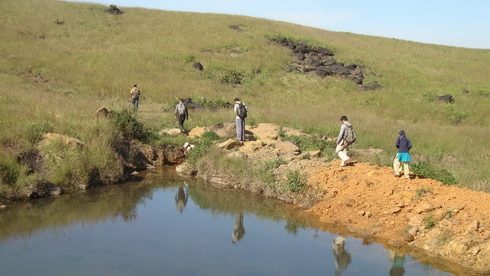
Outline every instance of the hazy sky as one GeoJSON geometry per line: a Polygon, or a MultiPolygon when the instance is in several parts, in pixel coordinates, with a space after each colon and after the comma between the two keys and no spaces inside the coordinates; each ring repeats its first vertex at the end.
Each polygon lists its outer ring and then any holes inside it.
{"type": "Polygon", "coordinates": [[[221,13],[247,15],[291,22],[336,31],[341,31],[404,39],[422,42],[476,48],[490,48],[490,0],[414,0],[408,1],[386,0],[304,0],[300,1],[286,0],[84,0],[74,0],[81,2],[89,2],[161,9],[168,10],[221,13]]]}

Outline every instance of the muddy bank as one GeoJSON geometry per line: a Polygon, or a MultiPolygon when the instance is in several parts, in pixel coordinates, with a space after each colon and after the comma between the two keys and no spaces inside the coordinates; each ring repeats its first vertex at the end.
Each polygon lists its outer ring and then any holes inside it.
{"type": "MultiPolygon", "coordinates": [[[[303,207],[306,213],[315,216],[330,232],[333,228],[363,238],[368,241],[373,240],[415,252],[416,256],[422,259],[450,264],[455,273],[467,275],[490,273],[490,195],[457,187],[444,185],[435,180],[418,178],[409,180],[394,177],[389,168],[357,162],[354,166],[340,168],[338,162],[329,162],[329,156],[322,156],[329,151],[303,151],[294,143],[287,141],[288,137],[280,127],[270,124],[260,124],[255,127],[246,127],[256,140],[242,143],[231,140],[219,143],[195,164],[185,163],[177,167],[179,174],[192,175],[206,180],[214,187],[246,190],[296,204],[303,207]],[[295,172],[299,172],[299,176],[294,176],[295,172]]],[[[296,137],[308,137],[308,135],[296,130],[287,130],[296,137]]]]}
{"type": "Polygon", "coordinates": [[[45,133],[37,146],[21,152],[17,157],[17,162],[26,168],[26,175],[33,176],[30,184],[10,193],[0,194],[0,207],[16,202],[42,198],[55,197],[65,193],[74,193],[100,186],[118,184],[139,178],[139,172],[149,169],[166,166],[174,166],[184,162],[186,153],[184,149],[180,146],[162,144],[158,145],[152,145],[146,144],[136,139],[117,139],[112,146],[111,152],[115,157],[115,166],[103,171],[99,168],[78,168],[87,171],[81,172],[89,174],[86,179],[81,179],[74,185],[69,186],[57,185],[49,181],[49,167],[61,165],[69,158],[76,158],[85,152],[88,146],[79,139],[56,133],[45,133]]]}

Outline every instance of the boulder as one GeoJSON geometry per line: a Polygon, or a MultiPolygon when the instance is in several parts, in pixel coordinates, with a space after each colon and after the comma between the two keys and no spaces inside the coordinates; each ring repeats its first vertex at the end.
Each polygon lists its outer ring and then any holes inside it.
{"type": "Polygon", "coordinates": [[[182,134],[182,131],[180,129],[176,128],[173,128],[169,129],[164,129],[159,132],[159,135],[162,136],[166,135],[171,136],[177,136],[182,134]]]}
{"type": "Polygon", "coordinates": [[[243,31],[243,30],[240,25],[234,24],[232,25],[230,25],[229,28],[236,31],[240,32],[243,31]]]}
{"type": "Polygon", "coordinates": [[[186,162],[177,166],[176,169],[177,174],[184,176],[194,176],[197,174],[197,170],[190,164],[186,162]]]}
{"type": "Polygon", "coordinates": [[[278,155],[296,155],[300,154],[300,150],[298,146],[291,142],[287,141],[277,141],[274,146],[277,151],[278,151],[278,155]]]}
{"type": "Polygon", "coordinates": [[[374,81],[364,85],[359,85],[359,89],[363,91],[369,91],[376,90],[383,87],[383,86],[376,81],[374,81]]]}
{"type": "Polygon", "coordinates": [[[439,101],[445,103],[453,103],[455,101],[452,95],[448,94],[445,95],[439,96],[438,96],[435,98],[439,101]]]}
{"type": "Polygon", "coordinates": [[[192,65],[195,70],[202,71],[204,70],[204,68],[201,62],[194,62],[196,63],[192,63],[194,64],[192,65]]]}
{"type": "Polygon", "coordinates": [[[105,11],[108,13],[115,15],[118,15],[123,14],[123,11],[120,9],[115,5],[110,5],[105,11]]]}
{"type": "Polygon", "coordinates": [[[113,112],[105,107],[102,107],[98,109],[95,113],[96,117],[107,117],[113,112]]]}
{"type": "Polygon", "coordinates": [[[86,146],[83,142],[76,138],[56,133],[47,133],[43,135],[42,140],[38,143],[38,148],[43,148],[52,144],[56,142],[61,143],[71,148],[85,148],[86,146]]]}
{"type": "Polygon", "coordinates": [[[242,146],[243,144],[243,142],[233,139],[228,139],[228,140],[219,144],[218,145],[219,148],[222,148],[228,150],[234,149],[242,146]]]}
{"type": "Polygon", "coordinates": [[[191,138],[200,138],[208,129],[205,127],[196,127],[189,131],[188,136],[191,138]]]}
{"type": "Polygon", "coordinates": [[[253,135],[257,137],[259,140],[263,140],[268,139],[277,140],[279,136],[279,133],[280,127],[277,125],[269,123],[261,123],[257,125],[258,126],[248,128],[249,131],[253,133],[253,135]]]}
{"type": "Polygon", "coordinates": [[[308,153],[311,158],[320,158],[321,156],[321,152],[320,150],[317,150],[313,151],[309,151],[308,153]]]}
{"type": "Polygon", "coordinates": [[[235,137],[236,133],[236,127],[235,123],[220,123],[211,127],[210,130],[211,131],[215,132],[220,138],[228,138],[235,137]]]}

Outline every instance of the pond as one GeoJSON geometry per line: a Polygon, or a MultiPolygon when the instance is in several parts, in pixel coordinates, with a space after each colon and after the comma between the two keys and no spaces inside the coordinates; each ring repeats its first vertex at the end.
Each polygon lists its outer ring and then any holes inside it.
{"type": "Polygon", "coordinates": [[[386,249],[379,243],[366,244],[360,239],[346,237],[344,247],[339,236],[314,228],[313,219],[306,218],[296,207],[247,193],[227,190],[216,190],[197,182],[188,182],[166,171],[161,173],[151,173],[140,181],[132,184],[95,189],[84,194],[26,203],[0,210],[0,261],[1,275],[450,275],[448,273],[417,261],[408,255],[386,249]],[[339,245],[333,245],[336,238],[339,245]]]}

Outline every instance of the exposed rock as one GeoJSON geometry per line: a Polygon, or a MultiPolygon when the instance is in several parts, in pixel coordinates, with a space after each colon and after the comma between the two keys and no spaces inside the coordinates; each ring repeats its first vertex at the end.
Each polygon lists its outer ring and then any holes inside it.
{"type": "Polygon", "coordinates": [[[369,218],[372,216],[372,213],[368,211],[365,213],[365,215],[368,219],[369,218]]]}
{"type": "Polygon", "coordinates": [[[193,65],[192,65],[195,70],[202,71],[204,70],[204,67],[201,62],[194,62],[193,65]]]}
{"type": "Polygon", "coordinates": [[[45,197],[61,195],[62,191],[61,188],[52,183],[44,181],[43,181],[36,183],[27,193],[27,197],[32,199],[45,198],[45,197]]]}
{"type": "Polygon", "coordinates": [[[287,136],[304,136],[307,135],[303,132],[299,130],[291,128],[285,127],[284,127],[280,130],[287,136]]]}
{"type": "MultiPolygon", "coordinates": [[[[362,85],[364,78],[363,67],[355,64],[344,64],[336,61],[333,52],[328,49],[320,47],[313,47],[302,42],[295,41],[284,37],[280,37],[278,38],[273,38],[272,41],[290,49],[295,57],[296,61],[292,68],[294,70],[304,73],[312,72],[321,77],[332,76],[339,76],[345,78],[350,79],[359,85],[362,85]]],[[[375,89],[374,85],[366,88],[375,89]]]]}
{"type": "Polygon", "coordinates": [[[59,142],[71,148],[85,148],[86,146],[83,142],[76,138],[56,133],[47,133],[43,135],[41,142],[39,142],[38,147],[39,148],[43,148],[50,145],[55,142],[59,142]]]}
{"type": "Polygon", "coordinates": [[[409,233],[405,233],[403,238],[405,242],[412,242],[414,240],[414,236],[413,235],[409,233]]]}
{"type": "Polygon", "coordinates": [[[112,113],[113,112],[105,107],[102,107],[98,109],[95,113],[96,117],[110,117],[112,113]]]}
{"type": "Polygon", "coordinates": [[[182,134],[182,131],[180,129],[176,128],[173,128],[169,129],[164,129],[159,132],[159,135],[162,136],[166,135],[171,136],[177,136],[182,134]]]}
{"type": "Polygon", "coordinates": [[[41,171],[43,164],[43,158],[39,150],[35,149],[31,149],[24,152],[21,152],[17,158],[18,162],[19,162],[27,167],[27,172],[28,174],[41,171]]]}
{"type": "Polygon", "coordinates": [[[383,87],[383,86],[376,81],[363,85],[360,85],[358,86],[360,90],[365,91],[369,91],[376,90],[383,87]]]}
{"type": "Polygon", "coordinates": [[[260,140],[264,140],[268,139],[273,140],[277,140],[279,136],[279,133],[280,127],[277,125],[269,123],[261,123],[254,127],[249,127],[248,130],[253,133],[253,135],[257,137],[260,140]]]}
{"type": "Polygon", "coordinates": [[[408,231],[409,234],[413,236],[416,236],[418,232],[418,227],[411,227],[408,231]]]}
{"type": "Polygon", "coordinates": [[[278,150],[278,154],[281,155],[298,155],[300,152],[300,150],[298,146],[291,142],[287,141],[276,141],[274,148],[278,150]]]}
{"type": "Polygon", "coordinates": [[[461,92],[461,93],[465,94],[469,94],[470,92],[467,88],[463,88],[461,92]]]}
{"type": "Polygon", "coordinates": [[[205,127],[196,127],[189,131],[188,136],[191,138],[200,138],[208,129],[205,127]]]}
{"type": "Polygon", "coordinates": [[[361,216],[365,216],[366,212],[364,211],[359,211],[359,215],[361,216]]]}
{"type": "Polygon", "coordinates": [[[478,232],[478,231],[480,227],[480,222],[477,220],[472,221],[468,226],[467,229],[468,234],[469,233],[473,233],[478,232]]]}
{"type": "Polygon", "coordinates": [[[236,134],[236,125],[233,123],[219,123],[221,124],[217,124],[211,127],[210,130],[211,131],[215,132],[220,138],[230,138],[235,136],[236,134]]]}
{"type": "Polygon", "coordinates": [[[108,13],[115,15],[119,15],[123,14],[123,11],[120,9],[115,5],[110,5],[105,11],[108,13]]]}
{"type": "Polygon", "coordinates": [[[243,145],[243,142],[233,139],[228,139],[228,140],[219,144],[218,145],[219,148],[223,148],[224,149],[229,150],[240,147],[243,145]]]}
{"type": "Polygon", "coordinates": [[[415,212],[419,214],[430,212],[434,210],[435,208],[429,203],[426,202],[422,203],[418,206],[415,208],[415,212]]]}
{"type": "Polygon", "coordinates": [[[192,165],[187,162],[184,162],[176,167],[176,171],[179,175],[186,176],[194,176],[197,174],[197,170],[192,165]]]}
{"type": "Polygon", "coordinates": [[[241,32],[243,31],[242,27],[240,25],[232,24],[234,25],[230,25],[229,28],[236,31],[241,32]]]}
{"type": "Polygon", "coordinates": [[[320,158],[321,156],[321,151],[319,150],[315,150],[317,151],[309,151],[308,153],[311,158],[320,158]]]}
{"type": "Polygon", "coordinates": [[[440,96],[437,96],[436,100],[437,99],[439,101],[446,103],[453,103],[455,101],[452,95],[448,94],[440,96]]]}
{"type": "Polygon", "coordinates": [[[470,254],[474,256],[478,255],[479,252],[480,254],[481,248],[477,246],[472,248],[467,252],[470,254]]]}
{"type": "Polygon", "coordinates": [[[57,19],[55,20],[55,24],[59,25],[63,25],[65,22],[63,20],[57,19]]]}
{"type": "Polygon", "coordinates": [[[399,207],[395,207],[391,209],[387,212],[391,214],[396,214],[400,212],[401,210],[401,208],[399,207]]]}
{"type": "Polygon", "coordinates": [[[7,207],[6,205],[0,205],[0,209],[3,209],[7,207]]]}

